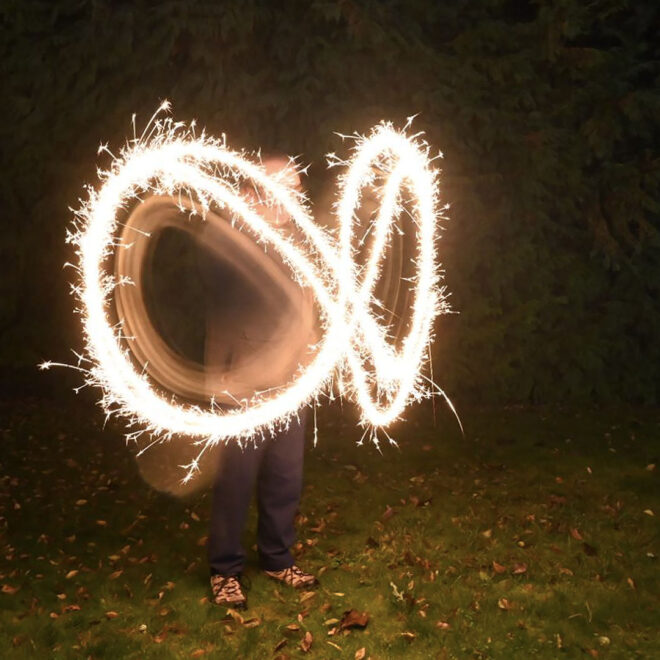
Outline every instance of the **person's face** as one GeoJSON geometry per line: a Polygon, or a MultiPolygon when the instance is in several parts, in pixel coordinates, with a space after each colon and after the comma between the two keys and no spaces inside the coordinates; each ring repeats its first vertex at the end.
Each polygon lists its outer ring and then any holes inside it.
{"type": "MultiPolygon", "coordinates": [[[[271,157],[263,160],[263,165],[268,175],[279,180],[281,184],[296,191],[302,191],[302,182],[299,174],[286,157],[271,157]]],[[[258,202],[254,189],[249,187],[246,194],[252,201],[256,202],[256,210],[267,222],[276,227],[280,227],[288,224],[291,220],[290,216],[279,206],[270,206],[258,202]]]]}

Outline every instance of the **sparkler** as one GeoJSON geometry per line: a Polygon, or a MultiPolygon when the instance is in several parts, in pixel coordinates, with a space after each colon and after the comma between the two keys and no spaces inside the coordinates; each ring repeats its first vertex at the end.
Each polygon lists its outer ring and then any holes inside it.
{"type": "MultiPolygon", "coordinates": [[[[261,164],[228,147],[225,142],[196,132],[194,128],[155,113],[144,136],[129,142],[107,171],[100,173],[100,189],[89,188],[89,197],[78,212],[69,239],[76,247],[78,281],[74,288],[82,318],[85,344],[85,382],[102,388],[101,404],[106,413],[123,416],[135,430],[129,438],[146,432],[157,442],[182,433],[200,447],[200,453],[220,441],[243,440],[268,433],[286,424],[301,407],[331,393],[334,381],[341,383],[343,394],[356,402],[361,414],[360,423],[372,432],[372,439],[378,444],[377,432],[400,418],[408,403],[436,393],[422,374],[436,315],[444,308],[436,246],[441,209],[438,204],[437,179],[426,144],[419,135],[411,137],[386,122],[375,127],[367,137],[356,137],[350,158],[345,162],[330,157],[330,165],[347,167],[339,179],[339,196],[335,207],[338,229],[336,235],[316,224],[304,196],[290,187],[284,177],[268,176],[261,164]],[[147,194],[194,199],[203,214],[213,207],[226,211],[262,246],[276,251],[300,285],[310,288],[320,311],[322,333],[312,359],[288,385],[273,393],[257,393],[242,406],[227,410],[177,402],[157,392],[146,373],[137,370],[122,334],[122,325],[111,322],[111,296],[116,287],[132,285],[125,278],[108,275],[107,263],[116,250],[130,249],[116,237],[121,211],[147,194]],[[407,191],[416,232],[415,274],[412,280],[413,301],[406,335],[397,349],[370,307],[380,304],[374,293],[387,249],[404,208],[403,191],[407,191]],[[376,182],[376,172],[384,173],[379,210],[371,222],[371,247],[362,267],[355,260],[356,215],[365,188],[376,182]],[[294,242],[289,234],[261,217],[254,203],[241,192],[241,183],[248,181],[260,191],[261,201],[288,215],[303,238],[294,242]]],[[[197,470],[197,459],[188,466],[187,480],[197,470]]]]}

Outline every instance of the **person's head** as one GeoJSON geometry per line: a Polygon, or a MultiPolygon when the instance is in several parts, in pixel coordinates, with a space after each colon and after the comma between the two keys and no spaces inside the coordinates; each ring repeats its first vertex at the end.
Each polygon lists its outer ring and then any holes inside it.
{"type": "MultiPolygon", "coordinates": [[[[282,184],[297,192],[302,191],[302,183],[300,175],[295,166],[286,156],[274,154],[262,156],[262,164],[268,176],[275,178],[282,184]]],[[[252,185],[246,187],[246,194],[257,206],[258,212],[273,226],[280,227],[289,223],[291,219],[280,207],[259,203],[257,193],[252,185]]]]}

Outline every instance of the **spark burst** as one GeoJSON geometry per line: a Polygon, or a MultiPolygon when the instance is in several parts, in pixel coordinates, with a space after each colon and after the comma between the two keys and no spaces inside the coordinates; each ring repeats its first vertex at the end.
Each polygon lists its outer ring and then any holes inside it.
{"type": "Polygon", "coordinates": [[[302,406],[316,402],[323,393],[330,396],[334,383],[340,383],[342,394],[357,403],[365,430],[378,445],[377,433],[399,419],[409,403],[442,391],[422,375],[436,315],[444,309],[436,247],[442,209],[438,207],[437,176],[431,164],[428,145],[418,136],[410,136],[385,122],[375,127],[367,137],[356,136],[348,161],[329,156],[329,165],[346,167],[339,179],[339,196],[335,206],[338,228],[336,235],[317,226],[304,196],[291,189],[283,178],[267,175],[261,164],[227,146],[225,140],[196,134],[194,123],[189,126],[159,115],[170,107],[166,102],[158,110],[141,137],[128,142],[107,171],[99,172],[100,188],[88,188],[89,197],[78,211],[68,240],[76,246],[78,282],[72,287],[79,303],[86,351],[76,367],[85,373],[85,383],[102,388],[101,404],[107,415],[121,415],[135,431],[126,436],[132,439],[146,432],[156,443],[182,433],[200,447],[200,454],[187,468],[186,481],[193,476],[202,453],[215,443],[259,437],[287,424],[302,406]],[[136,370],[119,325],[110,320],[111,299],[114,287],[131,284],[108,274],[107,262],[115,250],[128,249],[116,239],[120,212],[145,195],[185,196],[197,200],[202,209],[220,208],[235,218],[265,247],[275,249],[301,285],[311,289],[321,313],[322,335],[312,362],[278,393],[257,393],[245,406],[220,411],[211,400],[209,407],[179,403],[156,392],[146,373],[136,370]],[[407,333],[397,350],[389,339],[387,330],[371,312],[375,288],[393,231],[403,209],[402,192],[408,190],[416,232],[414,292],[407,333]],[[378,212],[371,221],[371,249],[361,268],[355,261],[356,214],[365,188],[375,182],[375,171],[385,172],[378,212]],[[240,182],[247,180],[257,186],[264,201],[288,214],[304,237],[298,243],[260,216],[253,204],[241,193],[240,182]]]}

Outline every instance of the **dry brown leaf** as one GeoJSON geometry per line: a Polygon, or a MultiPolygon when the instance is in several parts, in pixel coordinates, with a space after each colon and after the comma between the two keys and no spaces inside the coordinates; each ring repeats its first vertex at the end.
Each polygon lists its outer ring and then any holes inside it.
{"type": "Polygon", "coordinates": [[[584,539],[583,537],[577,528],[570,528],[570,533],[573,538],[578,541],[583,541],[584,539]]]}
{"type": "Polygon", "coordinates": [[[123,569],[119,569],[119,570],[112,572],[108,577],[108,579],[113,580],[117,579],[118,578],[122,575],[123,571],[123,569]]]}
{"type": "Polygon", "coordinates": [[[362,647],[355,652],[355,660],[364,660],[364,659],[366,655],[366,648],[362,647]]]}
{"type": "Polygon", "coordinates": [[[192,652],[190,657],[195,658],[200,657],[206,654],[205,650],[201,648],[198,648],[192,652]]]}
{"type": "Polygon", "coordinates": [[[511,604],[506,597],[502,597],[498,600],[497,604],[500,609],[507,611],[511,609],[511,604]]]}
{"type": "Polygon", "coordinates": [[[300,630],[300,626],[298,624],[292,623],[293,624],[289,624],[284,628],[288,631],[292,632],[296,632],[300,630]]]}
{"type": "Polygon", "coordinates": [[[76,604],[69,604],[62,609],[63,613],[67,613],[76,611],[80,611],[80,606],[76,604]]]}
{"type": "Polygon", "coordinates": [[[282,649],[282,648],[288,644],[288,639],[284,638],[278,642],[274,648],[273,652],[275,653],[282,649]]]}
{"type": "Polygon", "coordinates": [[[631,589],[635,590],[636,588],[636,586],[634,581],[631,577],[627,577],[627,582],[631,589]]]}
{"type": "Polygon", "coordinates": [[[451,624],[447,622],[443,621],[438,621],[435,625],[436,625],[436,627],[443,630],[447,630],[451,628],[451,624]]]}
{"type": "Polygon", "coordinates": [[[411,642],[416,638],[416,634],[412,632],[407,631],[399,634],[407,640],[407,641],[411,642]]]}
{"type": "Polygon", "coordinates": [[[512,572],[515,575],[519,575],[523,574],[527,572],[527,565],[524,563],[514,563],[513,567],[512,572]]]}
{"type": "Polygon", "coordinates": [[[236,610],[231,608],[227,608],[227,616],[231,617],[233,620],[240,624],[244,624],[244,619],[240,613],[236,610]]]}
{"type": "Polygon", "coordinates": [[[500,574],[505,572],[507,567],[493,560],[492,564],[493,569],[496,573],[500,574]]]}
{"type": "Polygon", "coordinates": [[[250,628],[257,627],[261,624],[261,620],[259,618],[255,617],[244,621],[242,625],[246,628],[250,628]]]}
{"type": "Polygon", "coordinates": [[[316,595],[316,592],[312,591],[306,591],[308,592],[304,592],[301,594],[299,599],[301,603],[303,603],[312,598],[316,595]]]}
{"type": "Polygon", "coordinates": [[[105,614],[105,615],[107,619],[113,619],[118,617],[120,615],[115,611],[107,611],[105,614]]]}
{"type": "Polygon", "coordinates": [[[2,593],[8,594],[11,595],[15,594],[19,589],[19,587],[15,587],[8,584],[3,584],[1,589],[2,593]]]}
{"type": "Polygon", "coordinates": [[[76,576],[79,572],[77,569],[72,569],[74,570],[71,570],[66,574],[65,579],[70,579],[76,576]]]}
{"type": "Polygon", "coordinates": [[[300,643],[300,647],[302,651],[306,653],[310,651],[313,641],[313,637],[310,631],[306,631],[304,636],[300,643]]]}
{"type": "Polygon", "coordinates": [[[361,612],[352,609],[344,612],[340,624],[340,629],[345,630],[351,628],[365,628],[369,621],[369,614],[366,612],[361,612]]]}

